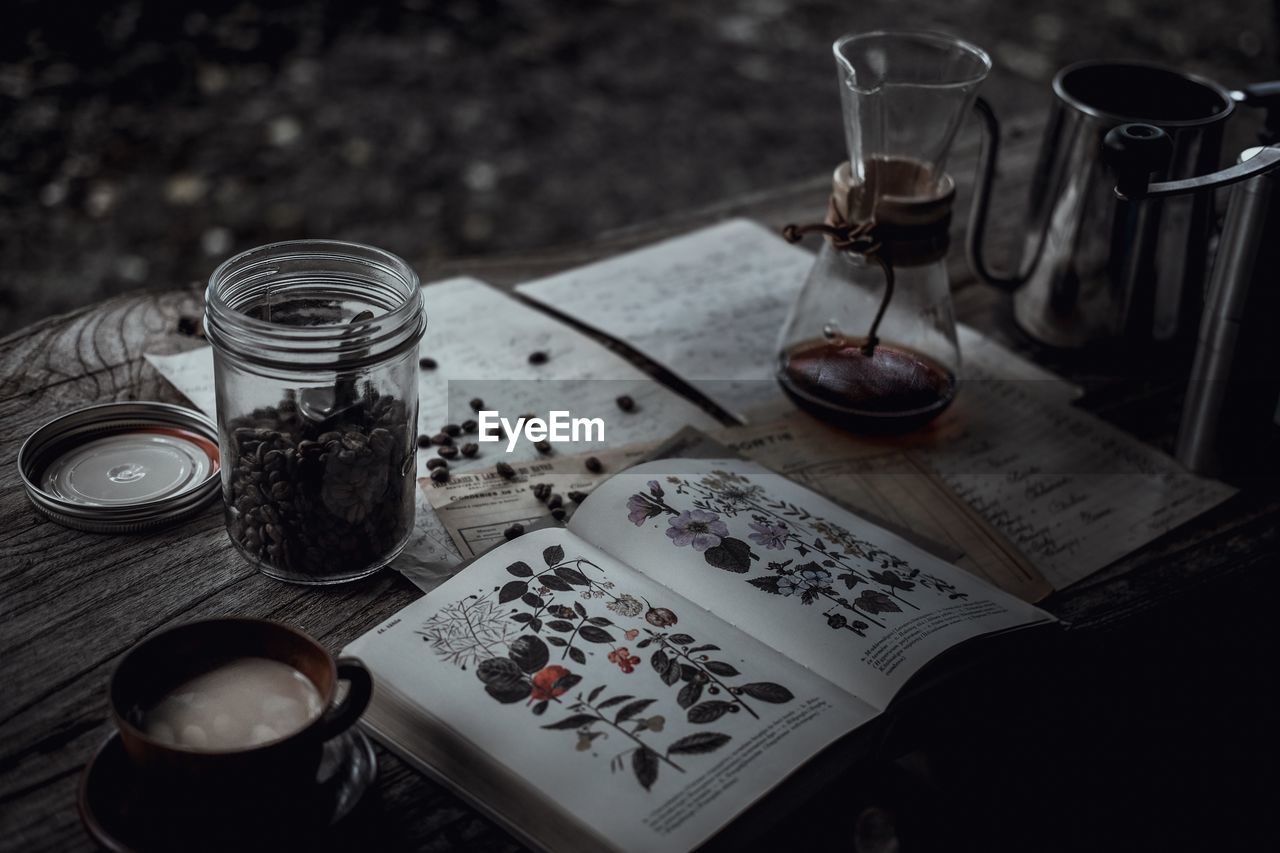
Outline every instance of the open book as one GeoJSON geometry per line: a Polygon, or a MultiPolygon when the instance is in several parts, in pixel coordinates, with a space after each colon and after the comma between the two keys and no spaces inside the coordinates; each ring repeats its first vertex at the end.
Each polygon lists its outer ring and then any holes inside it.
{"type": "Polygon", "coordinates": [[[532,845],[549,849],[686,851],[704,842],[829,745],[880,716],[913,673],[943,652],[964,641],[1053,620],[1049,616],[761,466],[743,460],[663,460],[642,463],[597,486],[564,529],[536,530],[486,553],[449,581],[355,642],[346,652],[361,657],[375,675],[375,694],[364,724],[387,746],[453,788],[532,845]]]}

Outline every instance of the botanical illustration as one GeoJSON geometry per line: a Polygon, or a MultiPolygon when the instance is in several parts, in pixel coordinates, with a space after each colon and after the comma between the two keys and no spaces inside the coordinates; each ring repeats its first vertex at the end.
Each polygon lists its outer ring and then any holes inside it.
{"type": "Polygon", "coordinates": [[[795,698],[785,686],[765,681],[747,681],[716,644],[700,643],[688,633],[667,631],[679,622],[676,612],[617,588],[598,565],[583,557],[566,557],[561,545],[544,548],[540,569],[518,560],[505,568],[512,580],[439,609],[418,632],[438,658],[463,670],[473,670],[487,695],[508,706],[523,703],[534,717],[558,716],[539,728],[576,734],[575,749],[580,752],[607,751],[613,773],[629,771],[641,786],[650,790],[662,770],[683,773],[689,757],[712,753],[730,742],[731,736],[712,727],[673,739],[664,733],[668,720],[650,706],[669,707],[672,699],[688,724],[707,727],[727,714],[743,713],[758,719],[759,704],[786,704],[795,698]],[[617,680],[580,689],[583,676],[572,669],[599,653],[617,670],[617,680]],[[649,666],[644,668],[642,654],[648,655],[649,666]]]}
{"type": "Polygon", "coordinates": [[[813,606],[831,628],[866,637],[873,626],[884,629],[883,614],[920,609],[912,600],[925,593],[959,600],[968,596],[950,583],[909,565],[905,560],[794,503],[771,499],[762,486],[734,472],[715,471],[696,480],[673,476],[666,479],[674,494],[672,498],[655,479],[647,482],[647,491],[634,493],[627,501],[628,519],[639,528],[655,518],[666,517],[665,534],[673,546],[701,552],[706,563],[716,569],[744,575],[744,580],[762,592],[799,601],[802,605],[813,606]],[[760,551],[783,551],[795,555],[785,560],[765,561],[763,573],[754,573],[761,561],[760,551]],[[730,523],[745,528],[745,539],[732,534],[730,523]]]}

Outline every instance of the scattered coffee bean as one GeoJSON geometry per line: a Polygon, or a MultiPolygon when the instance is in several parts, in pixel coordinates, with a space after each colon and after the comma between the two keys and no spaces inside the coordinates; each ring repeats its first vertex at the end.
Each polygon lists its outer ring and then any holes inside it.
{"type": "Polygon", "coordinates": [[[588,493],[580,491],[570,491],[568,494],[569,499],[576,503],[580,504],[588,497],[588,493]]]}
{"type": "Polygon", "coordinates": [[[450,423],[443,426],[441,432],[450,436],[457,436],[462,433],[462,429],[459,425],[450,423]]]}
{"type": "Polygon", "coordinates": [[[431,443],[438,445],[452,445],[453,441],[451,436],[442,432],[431,437],[431,443]]]}
{"type": "Polygon", "coordinates": [[[557,521],[563,521],[567,514],[565,509],[558,507],[551,511],[552,517],[557,521]]]}
{"type": "Polygon", "coordinates": [[[178,333],[187,336],[194,336],[199,332],[200,322],[197,318],[184,316],[179,319],[177,329],[178,333]]]}
{"type": "Polygon", "coordinates": [[[523,525],[519,523],[516,523],[504,530],[504,537],[509,540],[511,540],[521,535],[525,532],[523,525]]]}
{"type": "Polygon", "coordinates": [[[593,473],[599,473],[603,471],[603,465],[597,457],[592,456],[585,459],[585,466],[587,470],[593,473]]]}
{"type": "Polygon", "coordinates": [[[552,494],[547,502],[547,507],[553,510],[562,506],[563,500],[559,494],[552,494]]]}
{"type": "Polygon", "coordinates": [[[430,446],[432,442],[430,436],[421,433],[417,438],[417,446],[421,448],[426,448],[430,446]]]}
{"type": "Polygon", "coordinates": [[[469,404],[471,409],[478,412],[486,408],[483,399],[477,397],[470,400],[469,404]]]}
{"type": "Polygon", "coordinates": [[[472,457],[476,456],[479,450],[478,444],[471,442],[467,442],[461,446],[461,454],[466,457],[472,457]]]}
{"type": "Polygon", "coordinates": [[[457,447],[451,444],[438,447],[437,454],[442,458],[448,460],[456,459],[459,454],[459,451],[457,447]]]}
{"type": "Polygon", "coordinates": [[[539,501],[546,502],[551,494],[551,488],[550,484],[544,483],[540,483],[533,486],[532,489],[534,495],[539,501]]]}
{"type": "Polygon", "coordinates": [[[616,398],[616,403],[621,410],[625,412],[630,412],[634,410],[635,406],[635,401],[630,395],[622,395],[616,398]]]}
{"type": "Polygon", "coordinates": [[[436,457],[427,459],[426,466],[428,470],[432,470],[440,468],[448,468],[448,462],[442,458],[436,457]]]}
{"type": "Polygon", "coordinates": [[[499,462],[496,466],[497,473],[505,479],[513,479],[516,475],[515,469],[509,464],[505,462],[499,462]]]}
{"type": "Polygon", "coordinates": [[[438,467],[431,471],[430,477],[433,482],[440,483],[447,482],[450,478],[450,473],[448,467],[438,467]]]}
{"type": "Polygon", "coordinates": [[[545,351],[534,351],[528,357],[528,362],[532,365],[540,365],[546,363],[549,357],[545,351]]]}
{"type": "Polygon", "coordinates": [[[469,434],[477,431],[478,425],[476,421],[471,419],[469,419],[462,422],[461,427],[462,431],[469,434]]]}
{"type": "Polygon", "coordinates": [[[534,446],[540,454],[550,454],[552,451],[552,447],[549,441],[545,440],[540,440],[542,441],[535,442],[534,446]]]}
{"type": "Polygon", "coordinates": [[[437,366],[437,362],[433,359],[429,357],[421,357],[418,362],[420,367],[425,370],[434,370],[437,366]]]}

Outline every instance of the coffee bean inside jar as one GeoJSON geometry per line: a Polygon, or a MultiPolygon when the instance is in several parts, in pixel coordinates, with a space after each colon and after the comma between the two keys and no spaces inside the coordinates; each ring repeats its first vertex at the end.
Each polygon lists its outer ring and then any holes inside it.
{"type": "Polygon", "coordinates": [[[240,553],[273,578],[308,584],[330,584],[366,576],[390,562],[408,541],[414,523],[417,404],[418,346],[425,324],[416,275],[398,258],[367,246],[302,240],[249,251],[223,264],[211,279],[206,299],[206,326],[214,348],[227,532],[240,553]]]}
{"type": "Polygon", "coordinates": [[[227,528],[234,542],[252,558],[285,573],[318,579],[343,575],[352,565],[365,566],[396,550],[413,525],[414,452],[409,439],[412,423],[402,401],[368,387],[362,400],[342,412],[337,422],[317,422],[301,416],[293,399],[287,396],[278,404],[229,421],[232,452],[224,457],[231,471],[227,528]]]}

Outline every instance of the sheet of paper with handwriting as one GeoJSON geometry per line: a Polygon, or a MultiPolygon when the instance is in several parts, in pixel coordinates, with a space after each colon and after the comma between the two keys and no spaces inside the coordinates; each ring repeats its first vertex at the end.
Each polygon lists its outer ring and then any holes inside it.
{"type": "Polygon", "coordinates": [[[784,399],[774,380],[777,338],[787,312],[813,262],[813,255],[784,241],[760,225],[744,220],[734,220],[644,249],[516,287],[520,293],[626,343],[695,386],[724,409],[738,416],[784,399]]]}
{"type": "Polygon", "coordinates": [[[1085,412],[1047,400],[1026,383],[1006,381],[973,366],[934,442],[920,450],[946,483],[1021,550],[1058,590],[1083,578],[1225,500],[1236,491],[1228,485],[1191,474],[1166,455],[1085,412]]]}

